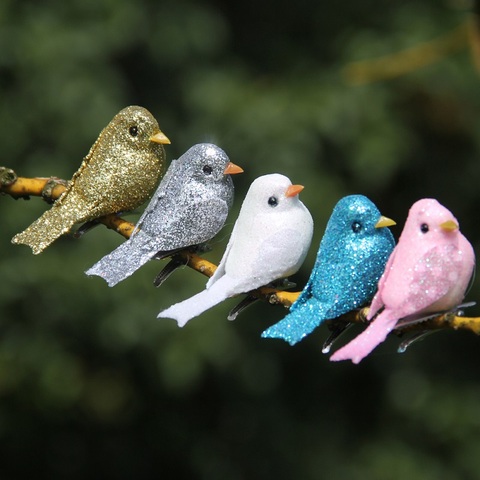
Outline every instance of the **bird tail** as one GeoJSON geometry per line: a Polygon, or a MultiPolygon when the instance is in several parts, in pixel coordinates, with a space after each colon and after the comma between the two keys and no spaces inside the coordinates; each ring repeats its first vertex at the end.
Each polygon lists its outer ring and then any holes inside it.
{"type": "Polygon", "coordinates": [[[110,253],[105,256],[84,273],[88,275],[96,275],[101,277],[112,287],[128,277],[151,259],[155,255],[156,251],[153,239],[141,231],[137,231],[126,241],[110,253]]]}
{"type": "Polygon", "coordinates": [[[221,302],[233,294],[233,281],[229,277],[224,276],[208,288],[188,299],[174,305],[162,311],[158,314],[157,318],[171,318],[176,320],[179,327],[183,327],[188,321],[197,316],[221,302]]]}
{"type": "Polygon", "coordinates": [[[303,303],[296,308],[291,310],[289,314],[282,320],[265,330],[261,335],[264,338],[279,338],[284,340],[291,345],[295,345],[309,334],[323,322],[323,316],[318,308],[315,308],[312,303],[314,299],[310,299],[309,302],[303,303]],[[312,306],[314,309],[312,312],[312,306]]]}
{"type": "Polygon", "coordinates": [[[12,243],[28,245],[32,250],[34,254],[39,254],[59,237],[64,234],[70,231],[73,226],[77,221],[75,217],[76,213],[72,209],[68,210],[54,205],[22,232],[16,235],[12,239],[12,243]]]}
{"type": "Polygon", "coordinates": [[[377,347],[381,343],[385,340],[387,336],[394,327],[397,321],[396,316],[390,311],[383,311],[372,321],[364,331],[347,344],[334,353],[330,359],[331,361],[352,360],[353,363],[357,364],[377,347]]]}

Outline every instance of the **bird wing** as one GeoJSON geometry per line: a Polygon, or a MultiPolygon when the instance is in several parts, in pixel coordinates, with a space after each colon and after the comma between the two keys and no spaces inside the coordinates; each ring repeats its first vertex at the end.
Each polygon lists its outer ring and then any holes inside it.
{"type": "Polygon", "coordinates": [[[135,227],[135,230],[141,229],[147,231],[151,235],[156,233],[156,228],[161,229],[163,223],[158,221],[158,216],[161,216],[161,212],[171,212],[175,207],[175,198],[179,197],[181,193],[181,188],[183,184],[176,181],[176,175],[178,168],[178,160],[174,159],[171,163],[149,203],[140,217],[135,227]]]}
{"type": "Polygon", "coordinates": [[[298,248],[299,237],[299,233],[296,229],[290,228],[284,228],[275,231],[264,239],[257,247],[257,253],[252,257],[253,261],[251,267],[251,279],[249,279],[249,290],[258,288],[267,284],[277,279],[284,278],[295,273],[298,269],[303,258],[303,248],[298,248]]]}
{"type": "Polygon", "coordinates": [[[361,307],[371,301],[376,290],[380,275],[379,270],[379,255],[372,255],[354,262],[347,258],[339,262],[325,262],[324,264],[317,262],[305,287],[291,308],[291,312],[314,297],[323,306],[322,311],[325,316],[322,320],[335,318],[357,308],[361,307]]]}
{"type": "Polygon", "coordinates": [[[136,230],[141,230],[156,240],[156,252],[167,252],[203,243],[214,237],[223,226],[228,215],[228,203],[220,197],[215,195],[215,190],[208,191],[209,195],[199,193],[193,184],[186,187],[178,182],[174,175],[169,175],[170,168],[154,197],[137,223],[136,230]]]}
{"type": "Polygon", "coordinates": [[[209,279],[206,285],[206,288],[209,288],[213,283],[217,282],[219,278],[223,277],[225,274],[225,265],[233,245],[235,242],[234,240],[235,238],[237,223],[235,223],[226,248],[221,260],[214,273],[209,279]]]}
{"type": "Polygon", "coordinates": [[[423,311],[430,311],[448,309],[454,306],[448,303],[459,303],[464,298],[449,298],[452,291],[457,290],[457,286],[456,282],[460,279],[463,267],[462,259],[453,254],[448,245],[446,246],[436,246],[428,250],[417,263],[413,276],[408,287],[408,293],[401,308],[401,317],[408,315],[419,313],[423,311]]]}
{"type": "Polygon", "coordinates": [[[184,248],[206,242],[213,238],[222,229],[228,214],[228,206],[224,200],[217,198],[213,198],[206,201],[201,201],[194,205],[187,205],[176,210],[175,215],[166,221],[161,236],[158,237],[158,251],[161,252],[184,248]]]}
{"type": "MultiPolygon", "coordinates": [[[[286,277],[296,272],[299,264],[302,259],[297,247],[299,235],[296,229],[285,228],[281,230],[275,230],[263,240],[251,246],[250,250],[246,252],[246,247],[236,248],[235,254],[243,256],[244,262],[243,271],[246,275],[242,278],[237,278],[237,293],[247,292],[265,285],[277,279],[286,277]]],[[[234,245],[237,232],[237,224],[235,224],[228,245],[220,263],[214,274],[207,283],[207,289],[226,273],[225,266],[234,245]]]]}

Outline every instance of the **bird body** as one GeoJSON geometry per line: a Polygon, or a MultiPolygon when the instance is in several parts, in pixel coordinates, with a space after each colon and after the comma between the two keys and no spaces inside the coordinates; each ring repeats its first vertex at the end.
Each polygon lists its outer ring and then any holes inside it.
{"type": "Polygon", "coordinates": [[[137,106],[130,106],[120,111],[102,131],[69,184],[66,190],[50,209],[29,226],[26,230],[18,234],[12,239],[12,243],[25,244],[31,247],[34,254],[40,253],[61,235],[69,232],[76,223],[86,222],[108,214],[132,210],[142,204],[151,194],[164,170],[165,164],[165,153],[162,144],[170,143],[168,139],[160,130],[157,122],[147,109],[137,106]]]}
{"type": "Polygon", "coordinates": [[[231,162],[223,150],[212,144],[199,144],[192,147],[177,160],[173,160],[153,197],[138,222],[130,238],[116,249],[104,257],[87,271],[87,275],[98,275],[105,279],[111,287],[126,278],[156,255],[163,256],[173,251],[206,242],[215,236],[224,225],[230,208],[233,202],[234,190],[231,174],[239,173],[243,170],[231,162]]]}
{"type": "Polygon", "coordinates": [[[281,338],[293,345],[304,338],[323,322],[337,317],[366,304],[372,299],[379,279],[384,270],[386,262],[394,247],[395,241],[389,229],[385,227],[395,224],[392,220],[382,216],[375,205],[364,195],[350,195],[341,199],[334,208],[321,241],[313,270],[305,287],[291,307],[290,312],[284,319],[265,330],[261,336],[265,338],[281,338]]]}
{"type": "Polygon", "coordinates": [[[298,198],[298,194],[303,187],[291,184],[288,178],[279,174],[271,174],[259,177],[251,185],[243,203],[225,252],[219,265],[214,274],[209,280],[204,291],[161,312],[158,318],[174,318],[180,326],[185,325],[189,320],[229,297],[256,289],[273,281],[293,274],[299,269],[307,253],[313,232],[313,220],[308,210],[298,198]]]}
{"type": "Polygon", "coordinates": [[[462,302],[474,270],[475,256],[472,246],[459,230],[458,222],[451,212],[434,199],[423,199],[416,202],[411,208],[399,241],[387,264],[385,271],[380,280],[368,314],[369,326],[359,335],[332,355],[331,361],[351,359],[355,364],[359,362],[384,340],[400,319],[412,316],[420,317],[430,313],[451,310],[462,302]]]}

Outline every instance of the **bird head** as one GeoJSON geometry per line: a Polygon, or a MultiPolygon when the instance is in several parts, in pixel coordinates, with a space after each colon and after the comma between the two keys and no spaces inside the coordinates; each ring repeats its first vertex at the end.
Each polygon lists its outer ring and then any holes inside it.
{"type": "Polygon", "coordinates": [[[201,183],[206,184],[230,182],[229,176],[232,175],[242,173],[243,169],[230,161],[226,153],[219,147],[214,144],[207,143],[193,145],[182,157],[180,161],[184,162],[186,166],[191,172],[193,177],[201,183]]]}
{"type": "Polygon", "coordinates": [[[294,205],[301,204],[298,197],[299,193],[305,188],[301,185],[293,185],[287,176],[275,173],[261,176],[253,181],[247,194],[244,202],[251,208],[260,213],[268,214],[273,213],[277,214],[292,207],[294,205]]]}
{"type": "Polygon", "coordinates": [[[394,221],[387,217],[381,215],[378,209],[373,202],[363,195],[349,195],[341,199],[335,206],[327,226],[327,230],[330,236],[340,241],[342,239],[346,241],[354,241],[371,236],[386,235],[390,237],[391,233],[386,227],[397,224],[394,221]]]}
{"type": "Polygon", "coordinates": [[[408,232],[416,238],[428,241],[434,238],[449,238],[455,236],[459,231],[459,224],[457,220],[450,211],[434,199],[426,198],[415,202],[410,209],[405,225],[404,230],[408,232]]]}
{"type": "Polygon", "coordinates": [[[108,132],[104,132],[136,150],[159,149],[163,150],[163,145],[171,143],[167,137],[160,129],[158,123],[151,113],[145,108],[138,106],[129,106],[119,112],[108,126],[108,132]]]}

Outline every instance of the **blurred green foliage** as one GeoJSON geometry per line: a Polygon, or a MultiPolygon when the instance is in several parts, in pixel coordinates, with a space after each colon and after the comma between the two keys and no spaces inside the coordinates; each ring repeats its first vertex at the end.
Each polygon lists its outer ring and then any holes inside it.
{"type": "MultiPolygon", "coordinates": [[[[395,353],[398,340],[391,338],[360,365],[330,364],[320,347],[328,332],[325,326],[293,348],[281,342],[259,339],[259,332],[285,315],[282,308],[258,303],[231,323],[224,318],[236,301],[227,301],[180,330],[173,321],[156,321],[157,311],[202,289],[206,279],[187,269],[179,271],[159,290],[150,284],[161,265],[154,261],[112,290],[99,278],[87,278],[82,272],[123,240],[101,226],[79,240],[63,237],[37,258],[26,248],[12,246],[9,240],[48,207],[37,198],[27,202],[4,197],[0,199],[1,232],[0,345],[0,479],[99,479],[188,478],[234,480],[263,478],[408,480],[478,479],[480,468],[480,416],[479,339],[465,333],[437,333],[402,354],[395,353]]],[[[102,128],[124,106],[140,103],[153,113],[172,142],[166,153],[174,159],[195,143],[211,140],[221,146],[246,173],[236,178],[237,199],[228,224],[213,244],[212,261],[220,259],[242,198],[253,178],[277,171],[306,186],[301,198],[313,214],[316,228],[310,256],[295,279],[301,288],[305,283],[331,209],[344,194],[364,193],[399,224],[394,231],[397,236],[413,201],[431,195],[453,210],[478,253],[480,189],[478,76],[467,42],[462,50],[398,78],[356,85],[347,82],[343,68],[353,62],[392,54],[447,34],[469,19],[471,5],[461,0],[315,2],[311,0],[286,1],[150,0],[46,0],[42,2],[5,0],[0,3],[0,111],[2,163],[23,176],[55,176],[70,178],[102,128]]],[[[480,299],[479,286],[475,284],[467,299],[480,299]]],[[[467,313],[478,316],[478,307],[467,313]]]]}

